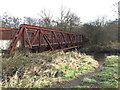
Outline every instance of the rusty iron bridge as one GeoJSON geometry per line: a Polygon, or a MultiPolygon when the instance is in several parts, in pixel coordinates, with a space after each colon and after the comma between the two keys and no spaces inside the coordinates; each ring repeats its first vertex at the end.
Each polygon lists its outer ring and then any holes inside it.
{"type": "Polygon", "coordinates": [[[0,28],[0,31],[2,31],[2,38],[0,39],[5,40],[11,40],[10,47],[9,45],[8,51],[9,49],[9,54],[12,55],[13,51],[14,51],[18,41],[20,40],[21,41],[21,45],[23,48],[28,47],[28,48],[33,50],[35,49],[39,51],[40,52],[46,51],[47,50],[51,52],[62,50],[74,48],[82,46],[84,41],[84,36],[81,34],[74,33],[62,31],[58,30],[50,29],[42,27],[35,26],[23,24],[21,24],[19,29],[7,28],[0,28]]]}

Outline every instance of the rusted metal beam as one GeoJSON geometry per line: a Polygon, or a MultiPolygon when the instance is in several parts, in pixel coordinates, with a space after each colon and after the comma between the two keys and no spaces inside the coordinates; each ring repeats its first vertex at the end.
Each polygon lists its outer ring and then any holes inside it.
{"type": "Polygon", "coordinates": [[[37,36],[40,31],[39,30],[37,31],[36,32],[34,36],[32,41],[32,45],[33,45],[35,41],[37,36]]]}
{"type": "Polygon", "coordinates": [[[16,31],[20,29],[10,28],[8,28],[0,27],[0,31],[1,30],[5,31],[3,30],[7,31],[11,30],[9,31],[16,31]]]}
{"type": "Polygon", "coordinates": [[[41,52],[41,33],[39,31],[39,52],[41,52]]]}
{"type": "Polygon", "coordinates": [[[66,50],[79,47],[82,45],[76,45],[78,46],[74,46],[62,49],[58,49],[53,51],[48,51],[47,53],[60,52],[58,51],[66,50]]]}
{"type": "Polygon", "coordinates": [[[25,44],[28,44],[30,49],[33,49],[33,45],[34,47],[38,47],[38,48],[40,52],[46,49],[47,47],[48,49],[48,45],[50,47],[52,51],[56,50],[56,48],[59,49],[64,50],[64,48],[68,47],[69,50],[70,47],[74,47],[74,46],[76,47],[82,44],[83,40],[82,36],[83,35],[79,34],[68,32],[58,30],[50,29],[42,27],[33,26],[24,24],[22,24],[21,26],[20,24],[20,29],[3,28],[0,28],[0,29],[4,31],[11,30],[16,31],[16,34],[15,32],[13,39],[12,37],[12,42],[9,49],[10,49],[10,53],[11,55],[13,51],[16,46],[17,43],[21,36],[22,39],[21,39],[23,43],[22,46],[24,47],[28,46],[25,44]]]}
{"type": "Polygon", "coordinates": [[[17,32],[19,33],[14,36],[15,37],[10,46],[11,50],[10,51],[10,55],[11,55],[14,49],[15,48],[18,41],[21,35],[24,28],[23,26],[20,30],[20,31],[17,32]]]}
{"type": "Polygon", "coordinates": [[[33,26],[25,24],[22,24],[21,27],[24,27],[34,29],[41,29],[47,31],[60,32],[61,33],[62,32],[68,34],[74,34],[78,35],[80,34],[68,32],[57,30],[45,28],[43,27],[33,26]]]}
{"type": "Polygon", "coordinates": [[[30,49],[31,48],[32,50],[32,45],[30,41],[29,36],[26,30],[25,30],[27,37],[30,49]]]}
{"type": "Polygon", "coordinates": [[[60,41],[59,41],[58,37],[57,37],[55,32],[51,32],[53,33],[55,38],[62,49],[62,47],[60,41]]]}
{"type": "Polygon", "coordinates": [[[51,42],[50,41],[45,34],[44,35],[42,31],[40,32],[43,34],[44,38],[51,48],[53,50],[55,49],[51,46],[51,42]]]}

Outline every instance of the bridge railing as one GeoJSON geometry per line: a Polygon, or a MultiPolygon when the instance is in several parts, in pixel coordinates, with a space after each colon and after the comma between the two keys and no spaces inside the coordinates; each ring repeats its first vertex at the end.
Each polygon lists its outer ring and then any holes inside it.
{"type": "Polygon", "coordinates": [[[12,41],[9,48],[10,52],[11,55],[12,53],[15,48],[18,41],[20,40],[21,42],[22,47],[27,47],[31,49],[35,49],[39,51],[40,52],[47,50],[53,51],[57,49],[63,49],[82,45],[83,41],[83,35],[75,33],[67,32],[58,30],[50,29],[42,27],[33,26],[24,24],[22,24],[19,29],[2,28],[1,29],[3,32],[8,30],[14,32],[14,34],[11,34],[11,39],[12,41]]]}

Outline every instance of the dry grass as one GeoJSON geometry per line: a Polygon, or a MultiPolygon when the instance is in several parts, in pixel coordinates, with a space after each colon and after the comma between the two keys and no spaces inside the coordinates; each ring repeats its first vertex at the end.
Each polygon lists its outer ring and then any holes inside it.
{"type": "Polygon", "coordinates": [[[77,51],[73,52],[74,51],[65,53],[63,51],[61,52],[56,53],[52,54],[40,53],[33,54],[29,53],[27,56],[20,54],[18,56],[18,54],[12,58],[9,59],[3,58],[3,76],[2,87],[25,87],[36,88],[40,88],[46,86],[51,86],[59,82],[62,82],[71,80],[81,75],[85,74],[89,72],[93,72],[99,66],[98,62],[94,60],[91,56],[88,56],[84,54],[78,53],[77,51]]]}

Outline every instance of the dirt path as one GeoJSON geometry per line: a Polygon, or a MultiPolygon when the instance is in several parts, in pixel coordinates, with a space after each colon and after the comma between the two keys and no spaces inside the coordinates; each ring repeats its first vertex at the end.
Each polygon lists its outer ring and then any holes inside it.
{"type": "Polygon", "coordinates": [[[89,73],[85,75],[83,75],[76,79],[65,83],[60,83],[56,85],[52,86],[52,88],[73,88],[73,87],[78,85],[82,86],[87,85],[85,86],[90,86],[92,88],[103,88],[98,84],[99,82],[99,77],[94,76],[104,68],[104,61],[106,60],[100,60],[102,61],[97,61],[99,62],[99,66],[97,70],[91,73],[89,73]],[[94,84],[82,83],[81,85],[80,81],[81,83],[84,78],[93,78],[98,82],[94,84]]]}

